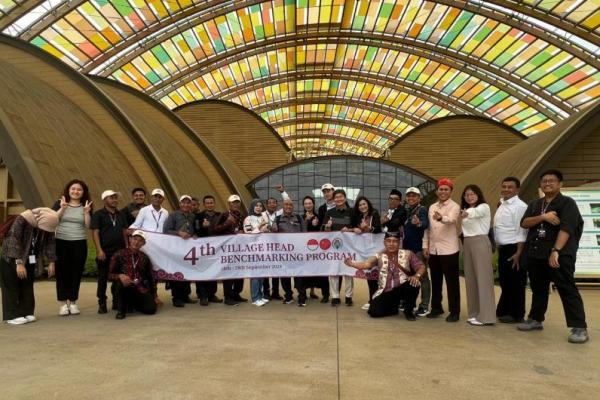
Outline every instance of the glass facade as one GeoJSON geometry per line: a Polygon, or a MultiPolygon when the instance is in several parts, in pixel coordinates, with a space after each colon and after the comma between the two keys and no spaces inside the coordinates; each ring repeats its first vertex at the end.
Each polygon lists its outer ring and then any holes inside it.
{"type": "Polygon", "coordinates": [[[387,198],[390,191],[395,188],[404,193],[407,188],[413,186],[419,187],[424,197],[435,188],[435,182],[430,179],[415,172],[392,164],[386,161],[353,157],[329,157],[307,160],[279,169],[267,176],[260,178],[249,185],[259,198],[264,199],[273,197],[281,201],[281,197],[275,188],[278,184],[283,184],[286,191],[294,201],[296,210],[302,210],[301,203],[303,198],[308,195],[315,198],[317,207],[324,202],[320,188],[323,184],[328,183],[345,190],[350,204],[354,206],[354,200],[359,196],[365,196],[370,199],[374,206],[380,210],[387,209],[387,198]]]}

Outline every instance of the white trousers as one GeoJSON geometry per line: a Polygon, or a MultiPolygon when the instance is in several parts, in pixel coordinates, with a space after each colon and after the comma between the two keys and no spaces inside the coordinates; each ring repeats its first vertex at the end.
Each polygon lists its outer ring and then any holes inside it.
{"type": "MultiPolygon", "coordinates": [[[[340,276],[329,276],[330,293],[332,298],[339,299],[340,297],[340,276]]],[[[345,281],[345,297],[351,298],[353,295],[353,289],[354,283],[353,278],[348,276],[344,276],[343,278],[345,281]]]]}

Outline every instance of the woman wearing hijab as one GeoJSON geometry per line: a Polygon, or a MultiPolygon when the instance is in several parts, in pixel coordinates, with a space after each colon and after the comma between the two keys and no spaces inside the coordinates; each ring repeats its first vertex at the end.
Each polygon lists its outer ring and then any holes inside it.
{"type": "Polygon", "coordinates": [[[40,257],[45,257],[49,260],[48,277],[54,275],[56,258],[54,233],[59,221],[58,213],[48,208],[37,208],[32,210],[27,210],[20,214],[15,220],[4,240],[0,260],[0,285],[2,292],[2,300],[3,318],[9,325],[21,325],[36,320],[34,313],[35,303],[33,286],[35,266],[40,257]]]}
{"type": "MultiPolygon", "coordinates": [[[[243,223],[244,233],[249,233],[254,234],[267,232],[269,228],[268,226],[268,222],[263,216],[264,207],[262,201],[254,199],[251,203],[248,214],[243,223]]],[[[250,278],[251,290],[251,298],[252,304],[258,307],[264,306],[268,302],[267,295],[263,291],[263,278],[250,278]]]]}

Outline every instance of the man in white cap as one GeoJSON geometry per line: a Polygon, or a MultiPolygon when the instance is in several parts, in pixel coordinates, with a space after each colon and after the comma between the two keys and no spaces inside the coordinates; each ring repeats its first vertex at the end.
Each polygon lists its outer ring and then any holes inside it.
{"type": "MultiPolygon", "coordinates": [[[[163,226],[163,233],[173,235],[177,235],[184,239],[192,238],[195,215],[191,211],[192,196],[188,195],[182,195],[179,199],[179,209],[169,215],[163,226]]],[[[191,292],[190,281],[170,281],[169,285],[171,289],[173,307],[184,307],[185,303],[195,303],[189,296],[191,292]]]]}
{"type": "MultiPolygon", "coordinates": [[[[243,222],[244,218],[241,212],[241,200],[239,196],[234,194],[228,197],[228,210],[222,213],[214,229],[214,233],[218,235],[224,235],[242,233],[243,231],[243,222]]],[[[241,302],[247,302],[247,299],[241,297],[240,293],[242,292],[244,279],[232,279],[230,280],[222,280],[225,300],[224,303],[231,306],[236,306],[241,302]]]]}
{"type": "Polygon", "coordinates": [[[325,222],[325,215],[327,211],[336,207],[335,201],[334,200],[333,195],[335,188],[331,183],[324,183],[321,188],[322,194],[326,202],[319,207],[317,216],[318,216],[320,224],[323,225],[325,222]]]}
{"type": "Polygon", "coordinates": [[[157,299],[156,287],[153,276],[153,269],[150,259],[140,250],[146,241],[144,232],[140,230],[135,230],[129,241],[129,246],[125,249],[119,251],[113,255],[110,265],[110,273],[109,277],[111,281],[115,282],[115,295],[118,306],[116,319],[124,319],[128,309],[134,309],[145,314],[153,314],[156,312],[158,300],[157,299]]]}
{"type": "MultiPolygon", "coordinates": [[[[90,226],[96,251],[96,262],[98,270],[98,277],[97,294],[99,307],[97,313],[102,314],[108,313],[106,303],[107,298],[106,293],[108,278],[110,261],[114,253],[125,248],[127,241],[127,223],[126,216],[117,208],[118,204],[119,193],[112,190],[106,190],[100,195],[105,206],[97,211],[92,215],[90,226]]],[[[114,298],[114,289],[110,288],[113,295],[113,309],[115,309],[114,298]]]]}
{"type": "Polygon", "coordinates": [[[421,302],[416,312],[416,316],[423,317],[429,314],[429,305],[431,293],[431,286],[422,249],[422,244],[424,233],[429,226],[428,211],[426,207],[421,205],[421,191],[416,187],[410,187],[406,190],[407,216],[404,225],[404,232],[402,248],[413,252],[424,265],[424,271],[421,275],[420,279],[421,285],[421,302]]]}
{"type": "Polygon", "coordinates": [[[130,225],[129,230],[142,230],[162,233],[164,224],[170,213],[165,209],[161,207],[164,200],[164,191],[161,189],[154,189],[151,193],[151,204],[145,207],[141,208],[134,223],[130,225]]]}

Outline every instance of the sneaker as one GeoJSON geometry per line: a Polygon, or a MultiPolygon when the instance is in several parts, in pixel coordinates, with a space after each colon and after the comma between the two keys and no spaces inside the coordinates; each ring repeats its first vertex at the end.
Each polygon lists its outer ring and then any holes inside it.
{"type": "Polygon", "coordinates": [[[19,317],[11,320],[7,320],[6,323],[12,325],[21,325],[25,324],[29,322],[25,317],[19,317]]]}
{"type": "Polygon", "coordinates": [[[543,324],[540,322],[529,318],[524,322],[517,325],[517,329],[521,331],[543,330],[543,324]]]}
{"type": "Polygon", "coordinates": [[[283,304],[290,304],[294,302],[293,298],[287,298],[283,300],[283,304]]]}
{"type": "Polygon", "coordinates": [[[452,313],[447,316],[446,321],[447,322],[451,323],[459,321],[459,315],[457,314],[452,314],[452,313]]]}
{"type": "Polygon", "coordinates": [[[225,299],[224,302],[225,305],[232,306],[239,306],[239,303],[237,301],[230,299],[225,299]]]}
{"type": "Polygon", "coordinates": [[[427,307],[420,306],[415,313],[417,317],[424,317],[431,313],[427,307]]]}
{"type": "Polygon", "coordinates": [[[479,321],[475,318],[471,318],[473,319],[469,319],[468,322],[470,325],[477,326],[481,326],[485,325],[484,323],[479,321]]]}
{"type": "Polygon", "coordinates": [[[75,315],[81,314],[77,304],[75,303],[70,303],[70,305],[68,306],[70,314],[75,315]]]}
{"type": "Polygon", "coordinates": [[[400,301],[400,302],[398,307],[399,311],[404,311],[405,308],[404,301],[400,301]]]}
{"type": "Polygon", "coordinates": [[[350,297],[346,297],[345,300],[345,305],[348,306],[353,306],[353,299],[350,297]]]}
{"type": "Polygon", "coordinates": [[[270,300],[268,298],[264,297],[261,299],[266,303],[268,303],[270,300]]]}
{"type": "Polygon", "coordinates": [[[28,323],[37,321],[37,318],[33,315],[28,315],[24,317],[27,321],[28,323]]]}
{"type": "Polygon", "coordinates": [[[434,318],[438,318],[440,315],[444,314],[444,312],[443,310],[435,309],[431,309],[430,313],[425,317],[430,319],[434,318]]]}
{"type": "Polygon", "coordinates": [[[306,300],[300,300],[299,298],[298,302],[298,306],[301,307],[306,307],[306,300]]]}
{"type": "Polygon", "coordinates": [[[370,306],[370,303],[366,303],[360,308],[363,310],[369,310],[370,306]]]}
{"type": "Polygon", "coordinates": [[[476,318],[474,317],[470,318],[468,318],[466,322],[469,323],[476,320],[476,318]]]}
{"type": "Polygon", "coordinates": [[[100,314],[106,314],[107,312],[107,307],[105,303],[100,303],[98,309],[97,313],[100,314]]]}
{"type": "Polygon", "coordinates": [[[321,303],[325,304],[328,303],[329,303],[329,297],[327,296],[325,297],[323,297],[320,302],[321,303]]]}
{"type": "Polygon", "coordinates": [[[568,338],[569,343],[580,344],[587,342],[589,340],[589,336],[586,328],[572,328],[571,333],[568,338]]]}
{"type": "Polygon", "coordinates": [[[59,309],[59,315],[63,316],[67,316],[71,313],[69,311],[69,307],[65,302],[59,309]]]}
{"type": "Polygon", "coordinates": [[[211,303],[222,303],[223,301],[223,299],[222,299],[215,295],[216,296],[212,296],[207,300],[211,303]]]}
{"type": "Polygon", "coordinates": [[[498,321],[502,323],[513,323],[518,322],[510,315],[506,315],[498,317],[498,321]]]}
{"type": "Polygon", "coordinates": [[[261,307],[265,305],[266,304],[262,299],[258,299],[260,300],[257,300],[251,303],[254,305],[258,307],[261,307]]]}
{"type": "Polygon", "coordinates": [[[403,312],[405,316],[408,321],[415,321],[416,319],[414,312],[409,310],[407,310],[403,312]]]}
{"type": "Polygon", "coordinates": [[[340,305],[341,303],[341,302],[339,298],[333,298],[331,302],[331,305],[335,307],[336,306],[340,305]]]}
{"type": "Polygon", "coordinates": [[[206,298],[201,298],[199,302],[200,305],[203,306],[209,306],[209,304],[210,304],[208,299],[206,298]]]}
{"type": "Polygon", "coordinates": [[[121,320],[126,318],[126,313],[121,311],[118,311],[115,317],[116,319],[121,320]]]}

